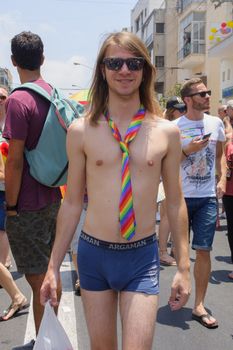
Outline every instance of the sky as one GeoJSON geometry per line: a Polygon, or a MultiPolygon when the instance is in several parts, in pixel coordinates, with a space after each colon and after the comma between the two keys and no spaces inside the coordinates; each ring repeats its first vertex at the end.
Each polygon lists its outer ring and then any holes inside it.
{"type": "Polygon", "coordinates": [[[13,76],[13,88],[19,84],[19,80],[17,72],[11,62],[10,42],[13,36],[25,30],[37,33],[41,38],[44,44],[45,61],[41,70],[43,78],[53,85],[62,89],[67,96],[79,89],[84,89],[89,87],[91,80],[94,66],[98,51],[103,41],[108,33],[116,31],[120,31],[125,27],[130,27],[130,13],[138,1],[134,0],[69,0],[0,0],[1,9],[0,14],[0,67],[9,69],[13,76]],[[80,63],[80,65],[73,65],[74,61],[80,63]]]}

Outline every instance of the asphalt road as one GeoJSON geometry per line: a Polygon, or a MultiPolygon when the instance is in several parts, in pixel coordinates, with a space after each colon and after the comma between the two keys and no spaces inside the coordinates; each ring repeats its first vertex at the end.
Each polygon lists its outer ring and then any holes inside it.
{"type": "MultiPolygon", "coordinates": [[[[218,320],[220,328],[213,330],[206,329],[197,322],[191,319],[191,315],[194,297],[194,293],[192,292],[190,299],[186,306],[180,311],[171,312],[167,304],[169,297],[171,282],[177,267],[162,267],[161,271],[160,286],[161,290],[158,314],[153,347],[153,350],[179,350],[185,348],[192,350],[233,350],[233,315],[232,298],[233,282],[228,279],[227,275],[232,269],[229,256],[229,251],[227,241],[225,221],[222,220],[220,229],[216,231],[214,247],[212,254],[212,271],[206,299],[206,307],[218,320]]],[[[67,332],[71,334],[71,339],[76,345],[75,350],[89,350],[88,337],[80,297],[74,295],[72,288],[72,279],[73,277],[72,268],[68,255],[64,264],[67,268],[62,272],[63,278],[66,281],[64,285],[64,293],[65,305],[63,308],[68,315],[61,314],[61,321],[65,325],[67,332]],[[69,312],[74,309],[74,313],[69,312]]],[[[33,329],[33,322],[31,318],[31,309],[22,312],[15,318],[6,322],[0,322],[0,350],[11,350],[14,345],[23,344],[25,338],[30,337],[30,333],[29,328],[33,329]]],[[[24,277],[16,273],[14,264],[11,270],[11,272],[18,285],[30,300],[30,291],[24,277]]],[[[0,289],[0,310],[3,310],[9,303],[9,298],[3,289],[0,289]]],[[[195,254],[191,250],[191,264],[193,269],[195,254]]],[[[121,339],[119,326],[119,344],[121,339]]]]}

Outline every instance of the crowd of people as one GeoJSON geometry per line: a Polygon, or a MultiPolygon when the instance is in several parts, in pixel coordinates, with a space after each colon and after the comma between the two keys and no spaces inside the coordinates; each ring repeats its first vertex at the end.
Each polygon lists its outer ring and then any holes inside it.
{"type": "MultiPolygon", "coordinates": [[[[219,107],[218,116],[209,115],[211,93],[199,77],[185,82],[181,89],[181,98],[174,96],[168,99],[164,113],[155,98],[154,88],[155,70],[145,45],[138,37],[128,32],[111,33],[103,43],[99,52],[90,91],[90,101],[84,118],[79,118],[69,127],[67,135],[67,152],[69,161],[68,178],[65,195],[62,200],[60,188],[53,188],[42,185],[31,176],[29,166],[24,156],[24,149],[33,149],[38,142],[49,107],[49,102],[34,92],[26,89],[13,91],[8,98],[5,89],[0,89],[0,104],[2,136],[9,143],[6,164],[0,159],[0,180],[5,187],[1,187],[0,236],[0,283],[12,299],[10,306],[1,317],[1,321],[6,321],[28,305],[27,299],[17,287],[8,269],[11,263],[8,249],[9,245],[18,271],[24,275],[32,290],[35,329],[38,334],[46,301],[50,299],[51,304],[57,312],[62,289],[59,268],[70,245],[77,274],[76,288],[81,294],[90,341],[90,349],[117,349],[117,321],[118,303],[121,318],[123,349],[151,349],[158,306],[160,262],[168,266],[177,266],[168,303],[172,311],[179,310],[187,303],[191,290],[189,243],[196,254],[194,266],[195,298],[192,313],[192,318],[209,329],[218,328],[218,321],[204,306],[211,269],[211,254],[218,214],[218,201],[222,198],[227,220],[229,246],[233,264],[233,146],[232,142],[233,100],[219,107]],[[155,232],[157,208],[161,209],[158,237],[155,232]],[[83,199],[87,190],[88,205],[83,206],[83,199]],[[172,247],[169,255],[168,248],[169,242],[172,247]]],[[[17,69],[21,83],[33,82],[50,93],[52,88],[43,78],[40,70],[44,60],[43,43],[39,35],[29,32],[22,32],[11,40],[12,62],[17,69]]],[[[33,349],[35,339],[27,344],[16,346],[12,349],[33,349]]],[[[228,277],[233,280],[233,271],[228,277]]]]}

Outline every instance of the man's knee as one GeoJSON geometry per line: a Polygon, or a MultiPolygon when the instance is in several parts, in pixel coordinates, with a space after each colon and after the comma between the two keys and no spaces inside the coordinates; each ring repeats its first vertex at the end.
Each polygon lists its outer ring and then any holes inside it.
{"type": "Polygon", "coordinates": [[[27,281],[31,287],[34,293],[35,292],[40,291],[41,286],[43,282],[45,275],[46,274],[25,274],[25,277],[27,281]]]}

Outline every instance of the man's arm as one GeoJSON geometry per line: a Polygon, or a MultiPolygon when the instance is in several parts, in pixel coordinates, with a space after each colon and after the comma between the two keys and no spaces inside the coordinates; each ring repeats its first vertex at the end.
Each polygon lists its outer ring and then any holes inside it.
{"type": "Polygon", "coordinates": [[[172,310],[177,310],[186,304],[191,290],[190,275],[189,245],[188,238],[188,224],[186,204],[183,197],[180,180],[180,160],[181,154],[180,135],[178,130],[175,127],[169,130],[168,135],[169,142],[167,154],[162,165],[162,177],[166,196],[167,212],[176,250],[176,259],[178,267],[178,270],[173,280],[171,294],[169,302],[172,310]]]}
{"type": "Polygon", "coordinates": [[[1,152],[0,153],[0,181],[4,181],[5,179],[4,163],[3,158],[1,152]]]}
{"type": "Polygon", "coordinates": [[[67,138],[67,151],[69,162],[68,177],[66,194],[59,211],[57,220],[56,231],[56,239],[52,251],[48,268],[41,290],[41,303],[44,304],[49,299],[51,299],[51,304],[56,307],[57,303],[57,288],[59,277],[59,269],[73,236],[79,220],[82,211],[85,186],[85,156],[83,148],[84,138],[84,120],[80,119],[71,125],[68,131],[67,138]]]}
{"type": "Polygon", "coordinates": [[[208,143],[209,139],[202,139],[199,137],[194,137],[196,138],[192,139],[190,143],[183,147],[182,146],[182,150],[181,161],[182,161],[191,154],[199,151],[205,147],[208,143]]]}
{"type": "Polygon", "coordinates": [[[217,188],[216,190],[218,199],[219,198],[221,198],[225,192],[226,190],[226,174],[227,168],[225,152],[224,153],[225,143],[223,142],[219,142],[218,140],[216,147],[216,170],[218,178],[217,188]]]}
{"type": "MultiPolygon", "coordinates": [[[[9,147],[8,154],[5,167],[5,182],[6,202],[9,206],[13,206],[17,205],[18,199],[22,178],[23,167],[24,157],[24,153],[25,141],[21,140],[11,139],[9,142],[9,147]]],[[[14,215],[17,213],[13,211],[8,213],[8,215],[14,215]]]]}

